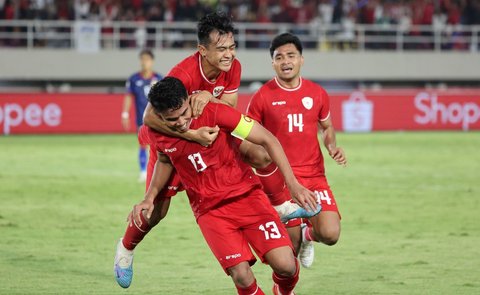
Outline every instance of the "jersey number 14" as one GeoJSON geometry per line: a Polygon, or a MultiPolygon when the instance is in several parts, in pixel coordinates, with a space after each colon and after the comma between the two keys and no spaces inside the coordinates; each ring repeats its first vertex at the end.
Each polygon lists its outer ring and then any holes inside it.
{"type": "Polygon", "coordinates": [[[289,123],[289,132],[293,132],[294,130],[294,128],[298,128],[298,132],[303,132],[303,125],[304,127],[303,120],[303,114],[301,113],[299,114],[289,114],[287,115],[289,123]]]}

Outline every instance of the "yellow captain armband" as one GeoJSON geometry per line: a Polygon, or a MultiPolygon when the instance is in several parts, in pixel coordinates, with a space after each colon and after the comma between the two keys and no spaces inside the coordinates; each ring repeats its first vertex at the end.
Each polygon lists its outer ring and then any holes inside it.
{"type": "Polygon", "coordinates": [[[243,140],[248,137],[254,125],[254,120],[242,114],[239,122],[236,127],[232,132],[231,134],[234,136],[243,140]]]}

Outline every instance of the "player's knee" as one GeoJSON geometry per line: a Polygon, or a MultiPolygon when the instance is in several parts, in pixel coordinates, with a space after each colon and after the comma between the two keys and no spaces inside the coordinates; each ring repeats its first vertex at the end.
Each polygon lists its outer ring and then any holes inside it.
{"type": "Polygon", "coordinates": [[[241,263],[237,265],[229,268],[228,267],[228,272],[232,278],[232,279],[236,285],[243,288],[246,288],[251,285],[254,280],[254,277],[252,272],[248,263],[241,263]]]}
{"type": "Polygon", "coordinates": [[[282,259],[275,260],[274,262],[270,264],[272,268],[275,273],[285,277],[291,277],[295,275],[297,268],[296,259],[292,253],[291,255],[287,256],[283,256],[282,259]]]}
{"type": "Polygon", "coordinates": [[[324,244],[329,245],[327,246],[332,246],[336,244],[338,241],[338,236],[336,237],[326,237],[324,240],[324,244]]]}
{"type": "Polygon", "coordinates": [[[277,264],[275,268],[274,267],[274,272],[278,274],[279,275],[286,277],[291,277],[295,275],[297,266],[294,259],[290,259],[292,260],[287,260],[281,263],[282,264],[277,264]]]}
{"type": "Polygon", "coordinates": [[[340,229],[338,228],[325,228],[319,233],[315,233],[315,235],[319,236],[319,240],[323,243],[329,246],[333,246],[334,245],[338,242],[340,234],[340,229]]]}

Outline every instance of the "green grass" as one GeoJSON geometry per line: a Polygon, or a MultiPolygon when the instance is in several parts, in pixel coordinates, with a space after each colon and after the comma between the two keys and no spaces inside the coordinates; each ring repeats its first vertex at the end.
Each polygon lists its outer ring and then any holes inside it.
{"type": "MultiPolygon", "coordinates": [[[[128,290],[122,290],[114,281],[112,269],[116,240],[124,234],[126,216],[132,205],[142,198],[143,186],[137,183],[136,142],[134,136],[22,136],[0,137],[0,294],[235,294],[233,284],[223,272],[206,245],[193,219],[186,197],[182,195],[175,197],[167,218],[147,236],[136,252],[134,282],[128,290]]],[[[480,151],[480,133],[402,133],[338,134],[338,141],[346,150],[349,160],[348,168],[339,167],[327,159],[327,173],[342,214],[342,238],[334,248],[316,244],[316,260],[312,269],[303,269],[296,294],[480,294],[480,151]]],[[[269,268],[258,263],[253,269],[264,291],[270,294],[271,285],[269,268]]]]}

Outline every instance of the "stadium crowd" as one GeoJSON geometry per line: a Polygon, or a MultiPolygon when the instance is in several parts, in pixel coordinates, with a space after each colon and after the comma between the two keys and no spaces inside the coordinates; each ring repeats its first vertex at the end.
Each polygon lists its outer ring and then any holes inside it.
{"type": "MultiPolygon", "coordinates": [[[[430,25],[436,28],[443,28],[462,24],[469,25],[480,24],[480,0],[317,0],[178,0],[16,0],[0,0],[0,19],[11,20],[93,20],[102,22],[102,33],[107,34],[114,31],[108,27],[113,21],[131,21],[141,23],[188,21],[196,21],[205,14],[214,10],[223,10],[232,15],[235,22],[283,23],[321,25],[336,24],[344,29],[341,38],[348,40],[353,40],[354,36],[353,28],[358,24],[397,25],[410,35],[427,36],[432,34],[420,31],[412,31],[412,25],[430,25]]],[[[123,42],[120,47],[136,47],[132,42],[123,42]]],[[[265,47],[261,41],[256,44],[249,44],[249,47],[265,47]]],[[[295,32],[301,36],[303,32],[295,32]]],[[[420,46],[432,47],[428,44],[420,46]]],[[[306,47],[313,47],[307,43],[306,47]]],[[[181,44],[175,47],[185,46],[181,44]]]]}
{"type": "Polygon", "coordinates": [[[480,24],[480,1],[476,0],[329,0],[284,0],[280,1],[268,0],[174,0],[56,0],[0,0],[0,18],[9,20],[19,19],[64,20],[85,19],[107,21],[197,21],[199,17],[212,10],[223,10],[229,12],[236,22],[264,22],[308,23],[312,22],[331,23],[341,23],[344,18],[353,19],[355,23],[369,24],[382,23],[398,24],[404,22],[409,22],[413,24],[432,25],[436,21],[441,21],[452,24],[480,24]]]}

